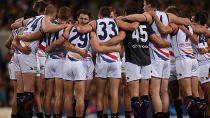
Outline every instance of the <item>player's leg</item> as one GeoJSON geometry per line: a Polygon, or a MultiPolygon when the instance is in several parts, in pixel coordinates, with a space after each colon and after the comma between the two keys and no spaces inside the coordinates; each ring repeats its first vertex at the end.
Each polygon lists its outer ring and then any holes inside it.
{"type": "Polygon", "coordinates": [[[75,98],[77,102],[76,103],[76,117],[78,118],[82,118],[83,117],[84,107],[85,107],[84,104],[85,90],[85,86],[86,82],[82,80],[83,81],[78,80],[80,81],[74,81],[75,87],[74,86],[75,92],[75,98]]]}
{"type": "Polygon", "coordinates": [[[54,88],[55,94],[54,110],[54,117],[57,118],[61,118],[62,117],[61,114],[62,110],[61,112],[62,108],[63,103],[62,105],[63,101],[63,79],[61,78],[55,78],[54,88]]]}
{"type": "Polygon", "coordinates": [[[54,79],[52,78],[45,78],[45,85],[44,100],[44,104],[45,118],[50,118],[51,116],[51,100],[54,89],[54,79]]]}
{"type": "Polygon", "coordinates": [[[104,94],[105,89],[106,85],[106,83],[107,79],[104,79],[96,77],[95,79],[96,85],[96,101],[97,115],[98,118],[103,118],[103,108],[104,94]]]}
{"type": "Polygon", "coordinates": [[[16,99],[18,108],[18,113],[19,117],[24,117],[23,110],[24,110],[23,107],[23,96],[24,92],[23,85],[22,75],[21,72],[16,72],[17,82],[17,95],[16,99]]]}
{"type": "Polygon", "coordinates": [[[65,80],[64,83],[64,106],[66,113],[67,118],[73,118],[73,106],[72,108],[74,93],[74,86],[73,81],[69,81],[65,80]]]}
{"type": "MultiPolygon", "coordinates": [[[[182,101],[180,88],[178,84],[178,81],[177,80],[173,80],[169,82],[169,89],[171,93],[171,98],[172,96],[173,101],[177,116],[177,118],[183,118],[182,109],[182,101]]],[[[171,76],[170,79],[172,78],[171,76]]]]}
{"type": "Polygon", "coordinates": [[[197,109],[199,113],[200,110],[200,101],[198,89],[199,87],[198,83],[199,85],[198,78],[199,77],[195,76],[191,78],[191,80],[192,84],[191,82],[192,90],[192,95],[196,105],[196,109],[197,109]]]}
{"type": "Polygon", "coordinates": [[[160,96],[160,91],[161,79],[159,78],[152,77],[151,79],[150,90],[152,102],[153,112],[155,113],[154,116],[160,116],[158,115],[162,114],[162,104],[160,96]]]}
{"type": "Polygon", "coordinates": [[[206,99],[207,103],[207,107],[205,113],[205,118],[209,118],[210,116],[210,82],[209,82],[202,84],[203,89],[204,88],[206,96],[207,96],[206,99]]]}
{"type": "Polygon", "coordinates": [[[198,87],[200,102],[200,106],[199,107],[200,113],[200,117],[203,118],[204,118],[204,113],[206,109],[207,105],[206,106],[205,95],[204,89],[201,87],[201,85],[200,81],[198,87]]]}
{"type": "Polygon", "coordinates": [[[85,101],[85,107],[83,117],[85,117],[86,113],[89,103],[89,100],[90,96],[89,98],[90,93],[89,95],[90,91],[89,93],[91,87],[92,79],[86,81],[85,94],[85,98],[84,103],[85,101]]]}
{"type": "Polygon", "coordinates": [[[109,86],[110,100],[111,114],[113,118],[115,118],[117,116],[118,108],[119,100],[118,102],[119,98],[118,99],[119,95],[119,89],[120,79],[118,79],[110,78],[109,81],[109,86]]]}
{"type": "Polygon", "coordinates": [[[34,93],[35,85],[36,73],[22,73],[23,82],[24,88],[24,97],[23,101],[24,105],[24,117],[27,118],[31,118],[32,116],[33,110],[32,112],[34,100],[34,93]]]}
{"type": "Polygon", "coordinates": [[[107,80],[105,89],[104,93],[104,97],[103,100],[104,98],[103,103],[103,118],[108,118],[108,114],[107,111],[108,113],[109,101],[109,89],[110,85],[109,80],[107,80]]]}
{"type": "Polygon", "coordinates": [[[11,118],[18,118],[18,114],[17,103],[16,99],[17,95],[17,80],[10,80],[10,84],[11,84],[14,90],[13,92],[12,103],[12,113],[11,118]]]}
{"type": "Polygon", "coordinates": [[[161,88],[160,92],[161,90],[161,95],[162,107],[163,111],[162,111],[165,117],[168,118],[169,118],[169,103],[170,105],[169,101],[168,86],[168,79],[162,79],[161,82],[161,88]]]}
{"type": "Polygon", "coordinates": [[[122,77],[123,87],[123,91],[124,97],[123,95],[124,99],[124,110],[125,118],[131,118],[131,109],[132,111],[131,106],[131,101],[130,103],[131,100],[128,87],[126,80],[126,76],[125,73],[122,73],[122,77]]]}

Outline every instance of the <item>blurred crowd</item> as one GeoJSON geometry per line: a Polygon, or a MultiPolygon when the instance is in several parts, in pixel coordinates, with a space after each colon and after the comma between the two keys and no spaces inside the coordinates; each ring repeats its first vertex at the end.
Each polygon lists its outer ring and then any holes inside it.
{"type": "MultiPolygon", "coordinates": [[[[25,11],[29,10],[28,9],[32,8],[32,5],[35,0],[1,0],[0,9],[0,31],[10,31],[10,25],[18,18],[22,17],[25,11]]],[[[87,8],[90,9],[93,15],[92,17],[93,19],[97,17],[98,10],[100,6],[109,5],[110,5],[116,8],[123,8],[126,4],[127,3],[132,0],[52,0],[50,1],[58,7],[56,8],[59,8],[64,5],[69,6],[72,8],[71,15],[73,20],[75,17],[75,12],[79,9],[83,8],[87,8]]],[[[8,54],[6,57],[2,57],[1,51],[0,53],[0,107],[9,106],[11,106],[11,99],[10,99],[13,93],[12,94],[12,89],[9,83],[9,77],[7,68],[7,64],[9,63],[11,57],[12,56],[8,54]]],[[[160,10],[164,10],[166,8],[170,5],[175,5],[182,10],[189,13],[189,15],[193,15],[196,11],[203,10],[207,11],[209,15],[210,13],[210,1],[208,0],[158,0],[160,1],[159,8],[160,10]]],[[[133,0],[134,1],[139,2],[143,4],[143,0],[133,0]]],[[[47,0],[45,1],[49,1],[51,0],[47,0]]],[[[209,25],[210,27],[210,22],[209,25]]]]}

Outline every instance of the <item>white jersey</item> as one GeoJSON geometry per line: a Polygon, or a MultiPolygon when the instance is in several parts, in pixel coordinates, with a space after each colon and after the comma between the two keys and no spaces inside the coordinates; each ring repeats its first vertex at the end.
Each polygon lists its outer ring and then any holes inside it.
{"type": "MultiPolygon", "coordinates": [[[[64,29],[60,30],[54,33],[47,33],[45,38],[46,40],[46,44],[49,45],[50,45],[55,41],[64,33],[64,29]]],[[[48,54],[48,57],[54,59],[60,59],[64,57],[64,53],[65,51],[63,47],[61,46],[56,48],[52,51],[52,52],[48,54]]],[[[53,23],[54,25],[58,25],[58,23],[53,23]]]]}
{"type": "MultiPolygon", "coordinates": [[[[74,45],[75,47],[80,49],[84,49],[88,50],[90,47],[90,33],[88,33],[82,34],[77,31],[75,27],[72,27],[70,31],[68,39],[70,43],[74,45]]],[[[67,58],[71,61],[79,61],[84,59],[81,55],[75,52],[69,51],[68,51],[66,55],[66,59],[67,58]]]]}
{"type": "MultiPolygon", "coordinates": [[[[13,33],[13,38],[14,40],[17,35],[18,35],[19,31],[24,27],[20,27],[20,28],[14,30],[13,33]]],[[[22,52],[17,49],[16,48],[14,53],[18,54],[22,54],[22,52]]]]}
{"type": "Polygon", "coordinates": [[[198,60],[199,64],[200,62],[205,63],[209,63],[210,61],[210,53],[200,54],[197,49],[198,48],[207,48],[208,46],[207,42],[207,38],[205,34],[198,34],[198,38],[199,42],[198,45],[194,45],[193,43],[193,50],[197,60],[198,60]]]}
{"type": "Polygon", "coordinates": [[[88,50],[88,53],[86,59],[88,60],[92,59],[92,55],[93,51],[92,47],[90,46],[88,50]]]}
{"type": "MultiPolygon", "coordinates": [[[[174,50],[174,54],[177,59],[179,58],[180,59],[187,59],[185,58],[195,59],[195,58],[192,47],[192,43],[190,39],[186,34],[185,32],[184,32],[180,29],[179,28],[176,34],[172,36],[172,41],[171,43],[174,50]]],[[[187,26],[186,28],[193,34],[193,30],[192,30],[191,26],[187,26]]]]}
{"type": "Polygon", "coordinates": [[[37,55],[40,57],[45,57],[45,53],[46,43],[46,39],[43,39],[41,43],[41,45],[40,43],[37,51],[37,55]]]}
{"type": "MultiPolygon", "coordinates": [[[[109,40],[113,37],[118,35],[119,31],[116,21],[112,18],[104,18],[102,19],[98,19],[96,22],[96,31],[97,37],[99,42],[105,42],[109,40]]],[[[111,52],[113,53],[108,53],[106,54],[102,53],[98,53],[97,56],[97,60],[101,62],[105,62],[110,63],[120,61],[120,56],[119,52],[111,52]]]]}
{"type": "MultiPolygon", "coordinates": [[[[168,48],[159,48],[155,45],[152,43],[150,43],[150,54],[151,59],[158,60],[165,60],[163,61],[169,60],[169,52],[168,48]]],[[[162,23],[166,26],[169,24],[169,20],[168,15],[164,12],[159,11],[155,11],[156,14],[162,23]]],[[[155,33],[160,39],[168,41],[169,37],[168,33],[167,35],[161,35],[155,22],[154,20],[151,26],[155,33]]]]}
{"type": "MultiPolygon", "coordinates": [[[[27,24],[25,28],[24,29],[23,34],[30,34],[39,30],[42,24],[42,19],[46,16],[44,15],[39,15],[41,16],[36,16],[30,19],[27,24]]],[[[35,54],[39,45],[39,40],[29,41],[31,42],[26,42],[21,40],[20,42],[23,47],[27,46],[31,48],[31,54],[35,54]]]]}

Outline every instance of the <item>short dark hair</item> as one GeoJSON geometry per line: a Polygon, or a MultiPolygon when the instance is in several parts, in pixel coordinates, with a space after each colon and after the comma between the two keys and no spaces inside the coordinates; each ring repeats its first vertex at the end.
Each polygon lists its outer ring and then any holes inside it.
{"type": "Polygon", "coordinates": [[[138,13],[138,4],[135,3],[135,2],[131,2],[126,5],[128,7],[125,8],[125,12],[127,15],[134,14],[138,13]]]}
{"type": "Polygon", "coordinates": [[[65,6],[64,6],[60,8],[59,11],[59,18],[63,20],[68,20],[70,16],[71,10],[69,7],[65,6]]]}
{"type": "Polygon", "coordinates": [[[47,5],[47,3],[43,1],[35,1],[34,6],[33,4],[33,8],[36,12],[39,8],[39,12],[44,12],[45,8],[47,5]]]}
{"type": "Polygon", "coordinates": [[[99,13],[102,17],[110,17],[111,12],[110,7],[104,6],[100,8],[99,13]]]}
{"type": "Polygon", "coordinates": [[[91,14],[90,10],[86,9],[81,9],[77,11],[77,17],[81,16],[80,15],[80,14],[84,14],[89,16],[89,18],[91,18],[91,14]]]}
{"type": "Polygon", "coordinates": [[[179,9],[175,6],[168,6],[168,8],[166,8],[165,12],[175,14],[176,16],[180,16],[181,14],[179,9]]]}
{"type": "Polygon", "coordinates": [[[152,8],[158,8],[159,4],[159,1],[157,0],[143,0],[147,3],[145,4],[150,4],[152,8]]]}
{"type": "Polygon", "coordinates": [[[28,10],[24,13],[24,19],[27,19],[38,15],[37,12],[36,12],[33,10],[30,9],[28,10]]]}
{"type": "Polygon", "coordinates": [[[205,25],[207,23],[207,19],[208,19],[205,12],[204,11],[200,11],[196,13],[195,17],[195,21],[197,22],[201,21],[200,22],[201,25],[205,25]]]}

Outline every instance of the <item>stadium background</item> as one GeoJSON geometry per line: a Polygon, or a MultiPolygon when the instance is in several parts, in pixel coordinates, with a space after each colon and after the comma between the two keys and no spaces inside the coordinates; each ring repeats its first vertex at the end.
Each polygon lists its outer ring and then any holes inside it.
{"type": "MultiPolygon", "coordinates": [[[[13,21],[14,23],[14,20],[23,16],[24,12],[33,7],[32,6],[32,5],[35,0],[1,0],[0,5],[0,118],[7,118],[7,116],[11,111],[10,106],[11,108],[11,99],[13,92],[12,93],[12,88],[9,83],[9,78],[7,66],[9,61],[10,61],[11,56],[9,53],[9,51],[5,48],[4,43],[7,39],[9,36],[11,32],[10,26],[13,21]]],[[[138,3],[143,3],[143,0],[51,0],[52,3],[58,8],[59,8],[64,5],[67,6],[71,7],[72,11],[71,10],[72,19],[75,19],[75,13],[78,9],[83,8],[87,8],[91,10],[92,14],[92,19],[98,18],[97,17],[98,11],[100,7],[100,6],[109,5],[113,6],[113,7],[122,9],[128,2],[133,1],[140,2],[138,3]]],[[[202,10],[206,10],[210,15],[210,1],[208,0],[159,0],[159,8],[160,10],[164,10],[167,6],[171,5],[175,5],[182,10],[183,10],[191,15],[197,11],[202,10]]],[[[94,113],[95,106],[93,105],[88,108],[88,113],[94,113]]],[[[171,115],[174,115],[175,113],[173,106],[170,106],[170,109],[171,115]]],[[[91,100],[92,103],[95,103],[94,94],[93,92],[93,97],[91,100]]],[[[122,105],[120,113],[123,113],[123,107],[122,105]]],[[[208,26],[210,26],[210,16],[209,19],[208,26]]]]}

